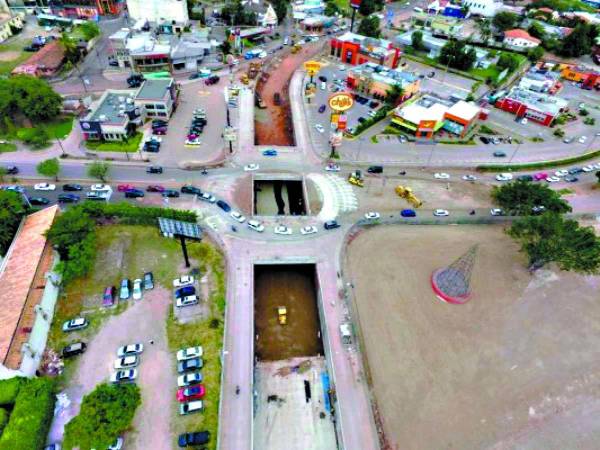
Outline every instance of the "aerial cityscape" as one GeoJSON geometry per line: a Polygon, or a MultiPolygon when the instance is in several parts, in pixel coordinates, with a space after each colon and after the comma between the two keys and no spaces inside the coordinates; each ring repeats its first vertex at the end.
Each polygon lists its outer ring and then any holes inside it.
{"type": "Polygon", "coordinates": [[[596,450],[600,448],[600,201],[600,0],[0,0],[0,450],[495,450],[596,450]]]}

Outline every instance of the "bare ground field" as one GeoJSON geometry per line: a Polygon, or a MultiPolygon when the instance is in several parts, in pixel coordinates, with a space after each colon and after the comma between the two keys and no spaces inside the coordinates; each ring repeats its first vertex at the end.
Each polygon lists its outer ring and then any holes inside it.
{"type": "Polygon", "coordinates": [[[563,272],[551,267],[531,275],[524,268],[525,259],[514,242],[495,226],[389,226],[375,228],[358,236],[348,248],[346,270],[355,287],[355,297],[372,383],[389,449],[495,449],[597,449],[600,441],[600,423],[597,419],[600,408],[600,277],[584,276],[563,272]],[[429,285],[431,271],[451,262],[475,243],[480,244],[472,279],[473,298],[464,306],[445,304],[434,296],[429,285]]]}

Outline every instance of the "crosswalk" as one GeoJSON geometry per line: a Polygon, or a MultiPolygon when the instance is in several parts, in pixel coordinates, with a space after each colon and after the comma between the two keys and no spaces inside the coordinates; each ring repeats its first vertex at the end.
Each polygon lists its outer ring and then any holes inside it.
{"type": "Polygon", "coordinates": [[[322,220],[330,220],[335,219],[338,215],[356,210],[358,206],[358,202],[351,185],[347,183],[344,179],[337,175],[333,174],[324,174],[314,173],[307,176],[315,185],[320,195],[322,203],[322,208],[317,217],[322,220]]]}

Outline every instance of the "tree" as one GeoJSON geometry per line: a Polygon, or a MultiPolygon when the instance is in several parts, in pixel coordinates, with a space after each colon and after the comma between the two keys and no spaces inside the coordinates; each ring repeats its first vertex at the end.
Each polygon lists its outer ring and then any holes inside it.
{"type": "Polygon", "coordinates": [[[369,37],[378,38],[380,35],[380,19],[374,16],[370,16],[363,19],[360,23],[358,30],[358,34],[363,35],[369,37]]]}
{"type": "Polygon", "coordinates": [[[466,43],[467,42],[451,39],[443,46],[438,59],[440,63],[448,65],[448,66],[456,69],[465,71],[470,69],[473,65],[476,59],[476,55],[475,50],[471,47],[467,48],[466,43]]]}
{"type": "Polygon", "coordinates": [[[284,20],[287,14],[288,9],[289,5],[289,2],[285,0],[272,0],[272,2],[273,8],[277,16],[279,24],[280,23],[281,24],[284,20]]]}
{"type": "Polygon", "coordinates": [[[500,31],[505,31],[511,29],[515,27],[519,21],[519,16],[513,12],[502,11],[495,15],[492,20],[494,27],[500,31]]]}
{"type": "Polygon", "coordinates": [[[516,56],[512,54],[507,52],[503,52],[498,59],[497,64],[496,62],[496,67],[502,70],[507,69],[511,72],[515,71],[519,66],[519,60],[516,56]]]}
{"type": "Polygon", "coordinates": [[[591,53],[592,41],[592,37],[593,33],[590,25],[581,23],[575,27],[573,31],[562,40],[562,44],[559,48],[559,54],[568,57],[577,57],[591,53]]]}
{"type": "Polygon", "coordinates": [[[540,46],[538,46],[528,50],[527,55],[528,60],[533,63],[534,63],[540,60],[544,55],[544,48],[540,46]]]}
{"type": "MultiPolygon", "coordinates": [[[[62,104],[62,97],[54,91],[46,81],[27,75],[18,75],[6,80],[0,80],[0,98],[4,93],[4,86],[8,97],[9,107],[8,114],[22,114],[33,122],[43,122],[54,118],[59,114],[62,104]]],[[[0,108],[2,104],[0,100],[0,108]]]]}
{"type": "Polygon", "coordinates": [[[399,85],[395,84],[386,92],[385,102],[392,107],[398,104],[400,100],[404,94],[404,89],[399,85]]]}
{"type": "Polygon", "coordinates": [[[528,254],[530,266],[539,267],[551,262],[556,262],[561,269],[586,274],[598,274],[600,267],[600,240],[596,235],[594,229],[590,227],[580,227],[576,220],[564,219],[559,213],[546,213],[539,216],[530,216],[516,220],[508,231],[509,235],[521,243],[521,250],[528,254]]]}
{"type": "Polygon", "coordinates": [[[79,414],[66,424],[63,447],[69,449],[76,447],[82,449],[99,449],[108,448],[114,441],[116,437],[120,435],[129,428],[133,419],[135,412],[141,401],[140,389],[136,384],[116,385],[111,385],[104,383],[98,385],[92,392],[84,396],[79,414]]]}
{"type": "Polygon", "coordinates": [[[107,177],[110,172],[110,164],[106,162],[100,161],[93,161],[88,167],[87,173],[90,177],[99,179],[100,181],[105,182],[107,177]]]}
{"type": "Polygon", "coordinates": [[[422,31],[416,30],[417,31],[413,31],[411,38],[411,45],[414,49],[418,51],[426,49],[425,48],[423,42],[423,35],[422,31]]]}
{"type": "Polygon", "coordinates": [[[517,215],[526,216],[534,214],[532,208],[536,206],[544,206],[546,211],[558,213],[566,213],[572,210],[571,206],[561,197],[559,193],[551,189],[545,184],[533,183],[525,181],[518,181],[494,187],[491,194],[494,201],[503,209],[513,215],[517,215]]]}
{"type": "Polygon", "coordinates": [[[27,210],[21,197],[21,195],[15,192],[0,190],[0,254],[4,256],[13,239],[15,233],[21,221],[27,210]]]}
{"type": "Polygon", "coordinates": [[[56,157],[51,159],[45,160],[41,162],[37,165],[36,169],[39,174],[49,178],[53,178],[58,182],[58,175],[60,171],[60,162],[56,157]]]}
{"type": "Polygon", "coordinates": [[[99,26],[95,23],[90,21],[86,21],[78,26],[78,27],[82,34],[84,39],[87,41],[89,41],[96,37],[100,35],[100,30],[99,26]]]}
{"type": "Polygon", "coordinates": [[[325,6],[324,15],[327,16],[331,17],[341,13],[340,9],[334,1],[327,1],[325,6]]]}
{"type": "Polygon", "coordinates": [[[65,53],[65,57],[68,62],[75,63],[79,60],[81,56],[77,47],[77,43],[66,33],[63,32],[58,40],[59,43],[62,47],[65,53]]]}
{"type": "Polygon", "coordinates": [[[95,228],[95,221],[86,213],[76,208],[67,210],[59,216],[56,219],[46,234],[47,237],[55,247],[63,260],[68,260],[70,247],[85,240],[88,236],[94,232],[95,228]]]}
{"type": "Polygon", "coordinates": [[[8,171],[6,167],[0,166],[0,182],[3,182],[5,177],[8,173],[8,171]]]}
{"type": "Polygon", "coordinates": [[[358,11],[363,17],[367,17],[378,11],[379,11],[383,8],[384,0],[362,0],[358,11]]]}
{"type": "Polygon", "coordinates": [[[488,19],[482,19],[476,22],[475,22],[478,29],[480,35],[483,40],[484,44],[487,44],[491,36],[492,36],[491,23],[488,19]]]}
{"type": "Polygon", "coordinates": [[[540,23],[536,22],[532,22],[527,31],[532,36],[543,41],[546,37],[546,33],[544,28],[540,23]]]}

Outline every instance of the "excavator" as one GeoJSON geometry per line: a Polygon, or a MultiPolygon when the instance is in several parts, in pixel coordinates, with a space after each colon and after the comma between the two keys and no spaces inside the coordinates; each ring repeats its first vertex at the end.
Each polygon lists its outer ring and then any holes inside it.
{"type": "Polygon", "coordinates": [[[361,171],[359,170],[355,170],[348,175],[348,182],[353,185],[360,187],[364,187],[364,182],[361,171]]]}
{"type": "Polygon", "coordinates": [[[278,320],[280,325],[285,325],[287,322],[287,308],[284,306],[279,306],[278,309],[278,320]]]}
{"type": "Polygon", "coordinates": [[[416,208],[419,208],[423,202],[414,195],[411,188],[400,185],[398,185],[395,189],[396,194],[407,201],[416,208]]]}

